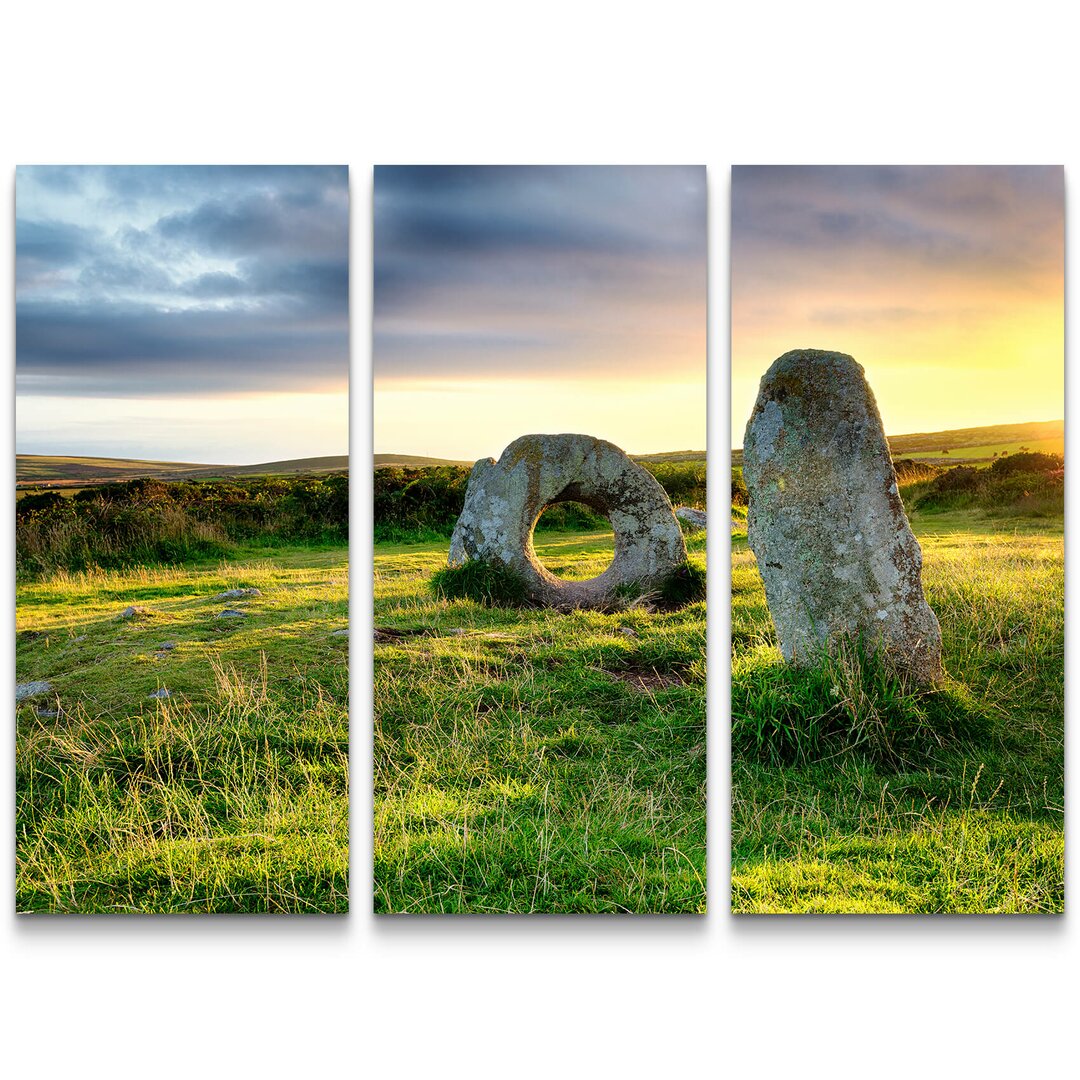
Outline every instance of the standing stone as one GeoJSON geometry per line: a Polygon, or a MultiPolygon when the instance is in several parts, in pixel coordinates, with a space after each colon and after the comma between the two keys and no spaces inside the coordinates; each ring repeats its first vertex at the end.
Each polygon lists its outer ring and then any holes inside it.
{"type": "Polygon", "coordinates": [[[786,661],[808,666],[842,640],[856,639],[921,684],[936,684],[942,679],[940,627],[921,587],[921,549],[910,528],[900,496],[878,409],[861,367],[849,355],[817,350],[796,350],[779,357],[764,375],[744,439],[744,476],[749,492],[748,538],[764,583],[767,602],[786,661]]]}
{"type": "Polygon", "coordinates": [[[477,462],[470,473],[464,506],[451,539],[448,566],[457,568],[472,559],[506,567],[520,575],[531,600],[555,608],[601,607],[610,604],[624,585],[646,592],[658,588],[686,562],[686,544],[664,489],[650,473],[610,442],[580,434],[524,435],[506,448],[498,461],[489,458],[477,462]],[[580,502],[609,518],[614,532],[614,560],[607,570],[589,581],[567,581],[548,572],[536,557],[532,537],[535,524],[547,506],[564,501],[580,502]]]}

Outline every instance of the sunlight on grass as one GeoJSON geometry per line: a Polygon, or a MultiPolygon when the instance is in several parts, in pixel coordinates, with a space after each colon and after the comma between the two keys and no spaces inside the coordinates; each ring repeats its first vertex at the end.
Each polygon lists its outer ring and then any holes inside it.
{"type": "Polygon", "coordinates": [[[911,696],[885,683],[856,680],[862,699],[849,697],[842,675],[816,686],[817,672],[795,673],[782,664],[745,529],[732,532],[732,698],[733,722],[732,831],[732,906],[736,912],[1061,912],[1064,906],[1063,773],[1064,561],[1061,518],[996,520],[976,510],[911,517],[923,550],[925,592],[941,623],[947,683],[944,697],[927,713],[933,695],[911,696]],[[876,723],[870,743],[859,731],[876,723]]]}
{"type": "MultiPolygon", "coordinates": [[[[428,576],[446,563],[446,544],[375,545],[375,622],[386,631],[375,658],[375,909],[384,912],[695,912],[704,910],[705,844],[705,607],[702,602],[664,615],[635,610],[612,614],[489,607],[465,600],[439,599],[428,590],[428,576]]],[[[602,557],[603,534],[537,534],[537,542],[583,577],[602,557]]]]}
{"type": "Polygon", "coordinates": [[[20,911],[165,911],[336,912],[348,909],[348,640],[331,632],[347,624],[347,551],[291,549],[249,564],[64,574],[18,587],[17,679],[45,680],[52,690],[19,706],[17,720],[18,859],[16,900],[20,911]],[[240,601],[247,615],[234,626],[216,618],[225,604],[216,594],[239,586],[260,588],[263,595],[240,601]],[[135,601],[148,609],[136,619],[123,620],[119,612],[135,601]],[[164,686],[170,697],[154,701],[148,695],[164,686]]]}

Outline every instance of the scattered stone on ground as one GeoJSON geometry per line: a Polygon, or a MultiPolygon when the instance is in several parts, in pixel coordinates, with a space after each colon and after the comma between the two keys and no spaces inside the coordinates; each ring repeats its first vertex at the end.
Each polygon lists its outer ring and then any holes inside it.
{"type": "Polygon", "coordinates": [[[637,632],[632,627],[618,627],[618,632],[630,638],[637,638],[638,636],[637,632]]]}
{"type": "Polygon", "coordinates": [[[685,524],[690,527],[691,531],[701,530],[707,528],[707,516],[706,512],[691,507],[681,506],[674,511],[676,517],[685,524]]]}
{"type": "Polygon", "coordinates": [[[39,718],[48,719],[58,718],[58,710],[43,708],[35,708],[35,713],[39,718]]]}
{"type": "Polygon", "coordinates": [[[634,584],[645,590],[657,587],[686,560],[685,540],[666,493],[653,476],[612,443],[581,434],[533,435],[521,436],[506,448],[497,462],[490,458],[476,462],[469,476],[464,506],[451,539],[448,565],[453,568],[474,560],[508,568],[523,577],[530,600],[553,608],[608,607],[616,597],[620,586],[634,584]],[[600,576],[587,581],[567,581],[552,574],[537,560],[532,541],[533,527],[547,506],[567,501],[579,502],[608,517],[616,536],[614,561],[600,576]]]}
{"type": "Polygon", "coordinates": [[[261,596],[262,594],[260,589],[252,587],[253,588],[236,588],[224,591],[216,596],[215,599],[234,599],[255,596],[261,596]]]}
{"type": "Polygon", "coordinates": [[[152,614],[146,607],[132,605],[123,610],[118,617],[120,619],[132,619],[146,616],[152,614]]]}
{"type": "Polygon", "coordinates": [[[72,641],[74,643],[78,643],[86,640],[88,636],[87,634],[82,634],[73,638],[72,641]]]}
{"type": "Polygon", "coordinates": [[[225,609],[218,613],[218,618],[229,618],[244,617],[246,616],[246,612],[236,609],[225,609]]]}
{"type": "Polygon", "coordinates": [[[348,628],[345,628],[332,631],[331,636],[348,636],[349,632],[348,628]]]}
{"type": "Polygon", "coordinates": [[[177,643],[175,642],[170,641],[161,643],[157,648],[161,651],[168,651],[173,650],[177,648],[177,643]]]}
{"type": "Polygon", "coordinates": [[[149,698],[154,699],[167,699],[172,695],[167,688],[163,687],[149,694],[149,698]]]}
{"type": "Polygon", "coordinates": [[[749,492],[748,538],[764,583],[767,602],[786,661],[804,666],[855,638],[922,684],[941,681],[941,635],[937,618],[926,602],[921,585],[921,550],[905,514],[876,403],[860,366],[846,354],[816,350],[796,350],[778,358],[763,377],[744,440],[744,476],[749,492]]]}
{"type": "Polygon", "coordinates": [[[51,691],[52,686],[48,681],[40,680],[35,681],[30,681],[16,684],[16,702],[18,703],[51,691]]]}

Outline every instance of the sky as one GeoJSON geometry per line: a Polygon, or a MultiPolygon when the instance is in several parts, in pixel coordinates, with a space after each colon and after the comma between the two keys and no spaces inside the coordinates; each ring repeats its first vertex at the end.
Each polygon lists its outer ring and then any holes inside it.
{"type": "Polygon", "coordinates": [[[374,451],[470,460],[499,455],[512,440],[527,433],[585,433],[607,439],[633,453],[705,448],[706,270],[706,176],[702,166],[377,167],[375,175],[374,328],[374,451]]]}
{"type": "Polygon", "coordinates": [[[16,440],[18,453],[139,458],[217,464],[241,464],[348,453],[348,170],[337,166],[42,166],[18,168],[16,180],[16,440]]]}
{"type": "Polygon", "coordinates": [[[864,367],[888,435],[897,435],[1003,423],[1059,419],[1064,415],[1064,181],[1062,167],[988,166],[868,167],[734,167],[732,179],[732,441],[739,447],[761,378],[774,359],[793,348],[821,348],[850,354],[864,367]]]}

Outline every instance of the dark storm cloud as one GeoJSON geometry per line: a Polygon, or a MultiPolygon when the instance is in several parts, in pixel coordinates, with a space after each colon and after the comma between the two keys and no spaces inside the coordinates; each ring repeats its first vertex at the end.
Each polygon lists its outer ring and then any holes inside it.
{"type": "Polygon", "coordinates": [[[20,168],[17,181],[17,372],[19,388],[36,393],[123,396],[339,388],[346,382],[348,358],[348,219],[347,170],[335,167],[215,167],[20,168]]]}
{"type": "Polygon", "coordinates": [[[379,167],[375,178],[375,367],[382,378],[505,373],[508,366],[521,373],[555,367],[581,372],[604,351],[593,338],[602,329],[611,353],[620,334],[633,332],[633,323],[654,316],[671,324],[673,307],[703,299],[706,237],[704,170],[692,167],[379,167]]]}
{"type": "Polygon", "coordinates": [[[1009,270],[1027,267],[1037,272],[1049,268],[1061,246],[1050,241],[1059,232],[1062,176],[1060,167],[972,166],[885,167],[765,166],[734,168],[732,186],[732,259],[740,274],[772,277],[785,274],[785,261],[802,264],[808,273],[821,272],[836,258],[846,266],[883,264],[1009,270]],[[812,269],[806,257],[816,253],[823,260],[812,269]]]}
{"type": "Polygon", "coordinates": [[[151,396],[197,392],[286,390],[301,381],[307,389],[333,389],[342,383],[341,353],[346,344],[336,319],[300,319],[264,314],[256,319],[246,319],[229,310],[196,310],[167,312],[117,305],[92,307],[31,303],[20,306],[17,330],[18,378],[23,387],[38,393],[52,392],[90,396],[151,396]]]}

